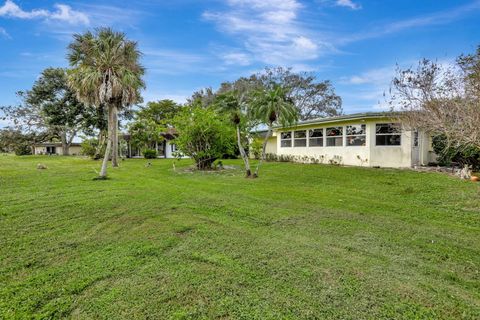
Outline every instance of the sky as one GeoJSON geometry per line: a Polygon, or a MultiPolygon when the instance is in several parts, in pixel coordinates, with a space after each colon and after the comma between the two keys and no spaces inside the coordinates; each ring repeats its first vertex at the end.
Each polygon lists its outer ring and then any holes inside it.
{"type": "Polygon", "coordinates": [[[137,41],[143,54],[142,63],[146,68],[144,100],[149,101],[169,98],[181,103],[196,90],[207,87],[218,88],[221,82],[229,81],[258,72],[267,66],[291,67],[294,71],[307,71],[315,74],[319,80],[330,80],[337,94],[342,96],[344,113],[376,111],[386,108],[385,98],[397,65],[403,68],[415,66],[419,59],[427,57],[449,65],[460,54],[473,52],[480,43],[480,0],[222,0],[156,0],[54,1],[0,0],[0,105],[14,105],[20,103],[14,92],[29,89],[42,70],[48,67],[67,67],[66,49],[74,34],[100,27],[108,26],[126,33],[129,39],[137,41]]]}

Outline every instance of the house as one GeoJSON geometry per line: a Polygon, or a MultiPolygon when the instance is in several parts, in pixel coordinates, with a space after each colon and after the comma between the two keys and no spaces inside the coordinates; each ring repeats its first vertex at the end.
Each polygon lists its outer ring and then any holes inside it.
{"type": "MultiPolygon", "coordinates": [[[[63,153],[63,148],[61,143],[52,142],[49,142],[45,143],[41,143],[34,145],[33,150],[34,148],[34,154],[37,155],[62,155],[63,153]]],[[[81,154],[81,144],[79,143],[71,143],[69,150],[69,154],[72,155],[77,155],[81,154]]]]}
{"type": "Polygon", "coordinates": [[[274,128],[272,136],[267,142],[266,153],[281,158],[302,162],[329,163],[358,166],[403,168],[424,165],[436,161],[436,156],[432,149],[431,138],[426,132],[408,129],[393,114],[368,112],[327,118],[322,118],[303,121],[290,128],[274,128]]]}
{"type": "MultiPolygon", "coordinates": [[[[151,149],[157,149],[158,157],[165,158],[175,158],[178,151],[174,140],[177,134],[174,128],[169,128],[167,131],[162,133],[163,141],[156,144],[152,144],[151,149]]],[[[146,149],[135,146],[131,141],[131,137],[130,134],[123,134],[122,139],[126,141],[127,144],[126,157],[130,158],[143,157],[143,151],[146,149]]]]}

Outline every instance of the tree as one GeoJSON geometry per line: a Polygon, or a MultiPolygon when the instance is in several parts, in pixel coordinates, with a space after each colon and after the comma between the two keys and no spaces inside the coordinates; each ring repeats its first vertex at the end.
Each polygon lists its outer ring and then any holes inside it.
{"type": "MultiPolygon", "coordinates": [[[[74,94],[67,85],[65,69],[59,68],[48,68],[43,71],[30,90],[23,92],[21,91],[16,94],[22,101],[21,105],[17,106],[2,107],[5,117],[10,120],[15,128],[25,133],[33,138],[52,138],[61,140],[64,155],[69,155],[69,148],[74,138],[82,127],[84,122],[91,116],[90,110],[77,100],[74,94]],[[34,131],[38,135],[31,135],[34,131]]],[[[32,143],[42,142],[35,139],[32,143]]]]}
{"type": "Polygon", "coordinates": [[[268,89],[260,90],[255,93],[252,105],[252,116],[257,119],[268,128],[262,147],[262,151],[260,160],[257,165],[255,172],[253,176],[258,177],[259,168],[265,159],[266,146],[269,138],[271,137],[274,125],[276,124],[284,127],[292,125],[298,121],[299,112],[292,101],[287,96],[289,90],[276,83],[271,83],[268,89]]]}
{"type": "Polygon", "coordinates": [[[140,54],[137,43],[126,39],[126,35],[108,28],[99,28],[94,33],[74,34],[74,41],[68,46],[68,59],[72,68],[68,73],[69,84],[76,92],[78,99],[84,103],[97,106],[106,106],[108,117],[108,139],[101,171],[99,178],[106,178],[107,165],[110,154],[112,154],[112,166],[118,166],[118,110],[128,107],[141,101],[140,90],[145,87],[142,77],[145,71],[139,62],[140,54]]]}
{"type": "Polygon", "coordinates": [[[421,60],[416,68],[401,69],[397,67],[397,73],[392,82],[391,109],[405,111],[401,115],[406,125],[411,128],[420,128],[433,135],[441,135],[446,139],[445,148],[453,147],[458,151],[471,148],[480,149],[480,93],[480,45],[475,54],[461,55],[453,66],[447,67],[426,59],[421,60]]]}
{"type": "Polygon", "coordinates": [[[246,139],[248,144],[248,138],[245,137],[244,133],[249,131],[244,128],[250,128],[249,116],[247,97],[245,94],[240,94],[237,90],[232,91],[228,91],[217,96],[216,100],[216,105],[220,111],[226,113],[229,117],[236,130],[236,138],[239,151],[245,167],[245,174],[247,178],[252,176],[248,154],[247,154],[243,145],[246,139]]]}
{"type": "Polygon", "coordinates": [[[61,68],[47,68],[42,73],[40,77],[35,83],[32,88],[26,95],[26,101],[28,105],[32,105],[39,106],[46,125],[59,135],[62,145],[63,155],[69,155],[69,148],[81,127],[83,122],[88,115],[87,110],[84,105],[77,100],[73,91],[68,87],[66,79],[66,71],[61,68]]]}
{"type": "Polygon", "coordinates": [[[154,148],[158,151],[158,144],[164,141],[163,134],[172,124],[175,115],[179,113],[182,108],[182,106],[171,100],[162,100],[154,102],[148,102],[146,106],[139,109],[135,114],[135,120],[129,125],[130,141],[138,147],[149,148],[154,148]]]}
{"type": "Polygon", "coordinates": [[[233,128],[230,126],[226,117],[218,113],[212,108],[204,108],[196,106],[186,108],[175,117],[174,121],[174,125],[178,133],[178,136],[175,141],[180,151],[194,160],[198,169],[203,170],[210,169],[215,160],[219,159],[226,154],[233,154],[235,142],[233,128]]]}
{"type": "Polygon", "coordinates": [[[252,82],[258,81],[264,88],[270,87],[271,83],[279,83],[285,90],[285,95],[294,105],[298,111],[298,116],[300,120],[306,120],[320,117],[337,116],[342,114],[342,101],[340,96],[336,95],[333,87],[330,81],[326,80],[322,81],[318,81],[315,75],[307,72],[293,72],[291,68],[275,67],[277,68],[265,68],[264,71],[250,77],[249,81],[252,82]]]}
{"type": "Polygon", "coordinates": [[[145,107],[141,107],[136,113],[137,119],[144,119],[153,121],[157,124],[162,125],[166,127],[171,125],[173,118],[182,110],[182,106],[173,101],[174,100],[165,99],[163,100],[148,102],[145,107]]]}

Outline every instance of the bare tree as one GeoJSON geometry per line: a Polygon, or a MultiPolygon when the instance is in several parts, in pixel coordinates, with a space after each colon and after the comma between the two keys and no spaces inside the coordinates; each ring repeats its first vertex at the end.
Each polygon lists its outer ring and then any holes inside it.
{"type": "Polygon", "coordinates": [[[480,104],[479,100],[480,94],[480,46],[475,54],[460,56],[452,66],[442,66],[436,62],[425,59],[421,60],[416,68],[401,69],[397,67],[397,73],[392,82],[391,95],[391,102],[392,109],[402,111],[401,116],[408,127],[413,128],[419,128],[433,135],[444,135],[447,140],[447,147],[466,148],[473,147],[480,148],[480,104]]]}

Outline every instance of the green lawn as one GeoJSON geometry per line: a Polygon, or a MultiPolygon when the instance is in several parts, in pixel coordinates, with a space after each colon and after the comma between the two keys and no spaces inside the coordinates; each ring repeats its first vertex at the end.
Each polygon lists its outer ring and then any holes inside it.
{"type": "MultiPolygon", "coordinates": [[[[417,173],[409,171],[275,163],[267,163],[256,180],[244,179],[240,170],[229,170],[222,173],[194,173],[184,170],[191,163],[186,159],[177,164],[177,172],[172,169],[173,160],[155,160],[150,168],[143,159],[123,161],[120,168],[110,170],[111,181],[92,181],[100,164],[86,159],[57,157],[17,157],[0,155],[0,319],[44,319],[68,317],[79,319],[430,319],[480,319],[480,185],[434,173],[417,173]],[[47,164],[48,170],[36,170],[37,163],[47,164]]],[[[240,167],[241,161],[232,160],[225,163],[240,167]]]]}

